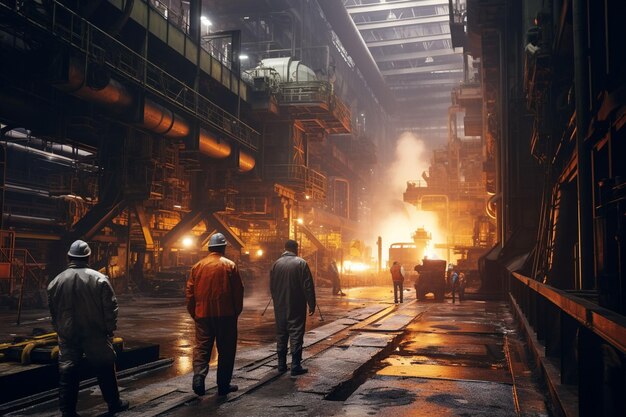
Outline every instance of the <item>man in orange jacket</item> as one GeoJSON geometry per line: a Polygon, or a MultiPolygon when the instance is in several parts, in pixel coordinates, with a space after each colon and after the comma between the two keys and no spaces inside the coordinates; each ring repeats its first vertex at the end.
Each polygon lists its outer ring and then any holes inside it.
{"type": "Polygon", "coordinates": [[[398,302],[398,293],[399,295],[400,303],[403,303],[403,291],[404,271],[402,266],[398,261],[394,261],[390,270],[392,278],[394,290],[394,303],[397,304],[398,302]]]}
{"type": "Polygon", "coordinates": [[[217,343],[218,358],[217,377],[218,395],[224,396],[231,392],[237,391],[238,387],[230,384],[233,372],[237,340],[237,319],[243,308],[243,284],[235,263],[224,257],[226,245],[225,237],[220,233],[215,233],[209,239],[209,255],[193,266],[186,287],[187,310],[194,320],[196,329],[196,344],[193,351],[193,391],[198,395],[205,395],[205,380],[208,370],[213,343],[217,343]]]}

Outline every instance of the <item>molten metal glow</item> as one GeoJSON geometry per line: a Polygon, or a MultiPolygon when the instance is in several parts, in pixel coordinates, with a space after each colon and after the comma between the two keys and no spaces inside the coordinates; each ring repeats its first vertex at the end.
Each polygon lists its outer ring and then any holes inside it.
{"type": "Polygon", "coordinates": [[[349,261],[344,261],[343,265],[342,269],[341,267],[343,273],[351,273],[362,272],[366,271],[370,269],[370,266],[364,263],[358,262],[354,262],[347,260],[349,261]]]}
{"type": "Polygon", "coordinates": [[[399,138],[396,146],[395,159],[384,174],[384,180],[375,192],[372,221],[368,229],[370,235],[366,240],[375,246],[377,236],[381,236],[383,244],[382,250],[383,266],[388,261],[389,247],[392,243],[405,242],[413,242],[412,235],[418,227],[422,227],[428,232],[432,234],[432,239],[426,249],[429,258],[437,258],[444,259],[447,251],[439,249],[435,250],[435,244],[446,244],[446,217],[449,213],[437,213],[433,211],[423,211],[411,204],[403,202],[403,195],[407,187],[407,182],[420,177],[423,171],[428,172],[430,153],[423,141],[410,133],[404,133],[399,138]]]}

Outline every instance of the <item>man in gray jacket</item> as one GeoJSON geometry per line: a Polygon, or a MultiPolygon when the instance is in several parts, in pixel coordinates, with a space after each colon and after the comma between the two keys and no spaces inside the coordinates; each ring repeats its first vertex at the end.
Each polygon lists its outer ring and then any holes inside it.
{"type": "Polygon", "coordinates": [[[313,278],[308,265],[305,260],[297,256],[298,250],[298,243],[293,240],[288,240],[285,244],[285,251],[274,264],[270,272],[270,288],[274,306],[277,338],[278,372],[287,372],[286,360],[288,344],[288,339],[291,349],[292,361],[291,376],[297,376],[309,371],[301,366],[303,343],[305,328],[307,303],[309,308],[309,315],[314,315],[316,306],[316,299],[313,278]]]}
{"type": "Polygon", "coordinates": [[[130,403],[120,399],[115,370],[115,361],[116,355],[112,345],[111,338],[117,327],[118,304],[113,290],[107,276],[89,268],[88,263],[91,250],[86,242],[77,239],[70,247],[68,254],[69,265],[67,269],[52,280],[48,287],[48,300],[53,326],[58,333],[59,351],[59,406],[63,417],[75,417],[79,386],[79,365],[84,355],[95,371],[102,394],[111,414],[128,409],[130,403]]]}

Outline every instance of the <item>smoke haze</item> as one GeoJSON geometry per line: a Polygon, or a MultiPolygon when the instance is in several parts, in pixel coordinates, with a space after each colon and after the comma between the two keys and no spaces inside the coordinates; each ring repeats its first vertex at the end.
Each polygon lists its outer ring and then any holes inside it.
{"type": "Polygon", "coordinates": [[[422,227],[432,234],[432,240],[427,251],[432,258],[434,254],[434,244],[444,242],[443,235],[439,229],[437,216],[434,212],[426,211],[420,211],[414,206],[403,201],[403,194],[406,190],[407,181],[420,179],[423,171],[427,171],[429,166],[429,154],[423,141],[411,133],[402,133],[397,142],[394,160],[383,174],[383,179],[374,192],[370,235],[367,239],[367,244],[375,247],[377,237],[382,236],[383,256],[383,262],[387,261],[389,244],[400,242],[413,242],[412,235],[418,227],[422,227]]]}

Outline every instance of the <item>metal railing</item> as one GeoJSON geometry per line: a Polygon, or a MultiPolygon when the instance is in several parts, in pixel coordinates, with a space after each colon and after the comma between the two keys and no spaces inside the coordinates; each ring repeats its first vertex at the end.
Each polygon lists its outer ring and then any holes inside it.
{"type": "Polygon", "coordinates": [[[280,89],[280,98],[281,104],[302,104],[317,103],[324,102],[330,110],[331,103],[332,87],[327,81],[309,81],[307,82],[290,82],[281,84],[280,89]]]}
{"type": "Polygon", "coordinates": [[[425,192],[429,194],[436,193],[446,194],[451,196],[462,195],[483,197],[487,195],[486,188],[484,182],[478,181],[448,181],[442,184],[436,184],[430,185],[424,181],[420,180],[407,181],[407,192],[414,192],[418,193],[421,191],[425,192]]]}
{"type": "Polygon", "coordinates": [[[303,165],[289,164],[280,164],[276,165],[266,165],[264,169],[264,178],[287,182],[295,185],[300,189],[297,191],[304,191],[308,195],[314,199],[321,199],[325,198],[327,187],[326,177],[321,173],[303,165]]]}
{"type": "Polygon", "coordinates": [[[104,64],[114,73],[144,88],[153,94],[180,108],[222,132],[234,140],[254,150],[258,149],[259,133],[235,116],[230,114],[189,86],[95,26],[55,0],[48,1],[46,10],[26,6],[25,2],[16,2],[5,0],[0,0],[0,9],[4,12],[10,11],[45,34],[51,34],[63,43],[86,55],[87,60],[104,64]]]}
{"type": "Polygon", "coordinates": [[[578,398],[577,411],[571,401],[560,399],[559,388],[546,378],[550,388],[566,415],[595,416],[624,415],[623,389],[626,378],[626,317],[603,308],[591,302],[519,274],[513,272],[508,279],[509,293],[515,309],[536,333],[536,338],[545,348],[546,363],[541,363],[545,373],[550,374],[550,368],[560,377],[560,384],[577,388],[578,398]]]}

